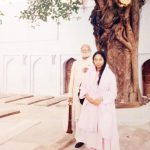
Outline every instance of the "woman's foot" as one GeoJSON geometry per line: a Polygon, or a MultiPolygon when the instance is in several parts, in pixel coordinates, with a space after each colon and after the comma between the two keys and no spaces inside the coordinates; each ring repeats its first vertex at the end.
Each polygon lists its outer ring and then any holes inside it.
{"type": "Polygon", "coordinates": [[[75,144],[75,148],[79,148],[85,144],[83,142],[79,142],[75,144]]]}

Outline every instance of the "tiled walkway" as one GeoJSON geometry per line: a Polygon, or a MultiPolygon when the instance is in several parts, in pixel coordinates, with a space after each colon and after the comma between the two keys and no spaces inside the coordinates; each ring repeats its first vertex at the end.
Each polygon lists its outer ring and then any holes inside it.
{"type": "MultiPolygon", "coordinates": [[[[28,105],[29,100],[30,98],[27,98],[27,104],[24,99],[10,102],[5,104],[0,98],[0,108],[1,112],[4,110],[19,110],[20,113],[10,115],[0,118],[0,150],[75,150],[74,145],[75,141],[72,135],[65,134],[63,126],[64,117],[65,113],[65,108],[66,101],[64,101],[64,98],[58,99],[58,98],[46,100],[41,101],[41,100],[35,98],[31,98],[32,101],[35,100],[36,102],[32,104],[28,105]],[[22,101],[25,104],[17,103],[22,101]],[[49,105],[40,105],[44,103],[45,104],[51,104],[49,105]],[[59,100],[62,101],[59,104],[59,100]]],[[[121,150],[150,150],[150,143],[149,145],[150,137],[150,122],[144,123],[143,125],[143,117],[141,123],[140,125],[139,120],[133,125],[130,124],[135,120],[131,120],[134,116],[137,117],[133,112],[138,110],[141,115],[139,117],[146,115],[150,116],[148,113],[150,108],[150,104],[147,104],[147,106],[143,106],[143,108],[128,110],[129,109],[120,110],[118,111],[119,123],[120,123],[119,128],[120,142],[121,146],[121,150]],[[125,112],[128,111],[131,115],[124,118],[120,118],[125,116],[125,112]]],[[[85,146],[79,149],[83,150],[87,150],[85,146]]]]}

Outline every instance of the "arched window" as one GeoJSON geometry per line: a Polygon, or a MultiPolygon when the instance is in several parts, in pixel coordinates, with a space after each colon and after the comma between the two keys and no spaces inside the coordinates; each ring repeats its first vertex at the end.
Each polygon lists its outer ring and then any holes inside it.
{"type": "Polygon", "coordinates": [[[143,95],[146,96],[150,97],[150,59],[148,60],[143,64],[142,68],[143,82],[143,95]]]}

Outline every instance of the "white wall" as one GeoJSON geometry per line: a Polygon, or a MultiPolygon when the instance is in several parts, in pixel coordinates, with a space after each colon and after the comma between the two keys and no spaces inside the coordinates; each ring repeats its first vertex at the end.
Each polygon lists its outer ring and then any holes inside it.
{"type": "Polygon", "coordinates": [[[82,8],[78,16],[74,15],[71,21],[61,21],[61,23],[58,27],[57,23],[49,19],[48,23],[40,22],[40,26],[37,26],[35,29],[31,28],[32,23],[31,25],[30,21],[22,20],[19,21],[17,17],[13,17],[15,16],[19,16],[20,14],[19,15],[20,10],[22,10],[26,8],[26,1],[28,0],[15,0],[17,2],[13,2],[14,0],[12,0],[12,4],[5,3],[4,1],[0,3],[0,10],[4,11],[5,16],[1,19],[3,19],[3,23],[0,27],[0,31],[1,35],[0,38],[1,50],[7,50],[16,52],[21,51],[22,53],[30,51],[34,52],[32,51],[40,52],[41,51],[53,53],[62,53],[75,52],[79,53],[79,51],[81,44],[85,43],[89,43],[92,47],[93,51],[94,50],[96,49],[93,36],[92,33],[93,32],[92,27],[88,19],[90,15],[92,8],[93,7],[89,7],[84,10],[82,8]],[[80,19],[78,20],[77,16],[78,17],[79,15],[80,19]]]}
{"type": "Polygon", "coordinates": [[[84,13],[84,10],[81,10],[81,17],[77,22],[77,19],[72,19],[72,21],[68,22],[62,22],[60,28],[60,45],[62,45],[66,51],[70,51],[74,52],[78,50],[79,53],[79,49],[83,43],[87,43],[91,45],[93,51],[96,51],[95,43],[93,33],[93,28],[91,24],[90,25],[89,17],[93,8],[87,8],[84,13]]]}
{"type": "Polygon", "coordinates": [[[141,14],[140,23],[140,29],[139,38],[140,36],[139,41],[139,59],[138,57],[139,63],[139,82],[141,91],[143,94],[143,90],[142,73],[142,67],[145,61],[149,60],[150,58],[150,0],[146,0],[146,2],[144,6],[143,5],[141,14]]]}
{"type": "Polygon", "coordinates": [[[138,66],[139,64],[139,71],[138,69],[139,77],[139,84],[142,95],[143,93],[143,86],[142,73],[142,69],[144,62],[145,62],[150,59],[150,52],[148,53],[143,53],[139,54],[138,58],[139,62],[138,66]]]}
{"type": "Polygon", "coordinates": [[[139,42],[139,53],[150,53],[150,0],[146,0],[146,1],[145,5],[142,8],[141,16],[140,21],[140,30],[139,37],[140,35],[139,42]]]}
{"type": "Polygon", "coordinates": [[[80,48],[83,43],[89,43],[95,51],[95,47],[94,38],[92,34],[92,27],[88,19],[92,8],[87,8],[85,12],[83,12],[83,8],[80,13],[80,20],[77,20],[76,16],[70,21],[62,21],[59,27],[54,21],[50,20],[46,23],[40,21],[40,26],[37,26],[35,29],[31,28],[31,24],[27,21],[21,20],[13,16],[19,16],[19,11],[24,9],[25,7],[26,0],[17,0],[12,2],[11,4],[0,1],[0,10],[4,11],[3,23],[0,27],[0,89],[0,93],[10,94],[11,93],[29,94],[42,95],[56,95],[63,94],[64,88],[64,78],[65,80],[64,67],[65,63],[70,57],[79,58],[80,48]]]}
{"type": "MultiPolygon", "coordinates": [[[[63,94],[64,88],[64,65],[67,60],[72,57],[78,59],[80,54],[80,48],[83,43],[88,43],[91,45],[93,52],[96,50],[92,27],[88,19],[93,8],[92,5],[84,10],[82,8],[79,14],[80,19],[75,16],[69,21],[62,21],[59,26],[54,22],[50,20],[46,23],[40,22],[40,26],[39,26],[34,29],[30,27],[31,25],[28,21],[18,20],[15,16],[19,15],[19,11],[25,8],[26,0],[13,0],[11,4],[0,1],[0,9],[6,14],[3,18],[3,23],[0,27],[0,93],[19,93],[25,94],[27,93],[39,95],[54,95],[63,94]]],[[[149,59],[150,47],[149,41],[150,37],[150,32],[149,28],[150,24],[150,20],[149,16],[150,12],[150,1],[147,2],[143,8],[141,16],[140,28],[139,57],[139,69],[140,87],[142,87],[141,72],[141,67],[144,62],[149,59]]]]}

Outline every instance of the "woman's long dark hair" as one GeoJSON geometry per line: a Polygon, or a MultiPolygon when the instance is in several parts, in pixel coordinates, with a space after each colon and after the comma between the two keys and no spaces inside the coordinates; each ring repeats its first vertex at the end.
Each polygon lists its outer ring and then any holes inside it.
{"type": "Polygon", "coordinates": [[[99,77],[97,83],[99,85],[101,77],[106,66],[107,61],[106,56],[106,52],[104,51],[96,51],[93,56],[93,61],[94,63],[94,59],[96,55],[101,55],[104,61],[104,63],[99,73],[99,77]]]}

